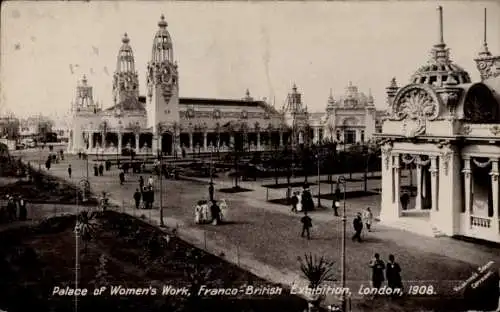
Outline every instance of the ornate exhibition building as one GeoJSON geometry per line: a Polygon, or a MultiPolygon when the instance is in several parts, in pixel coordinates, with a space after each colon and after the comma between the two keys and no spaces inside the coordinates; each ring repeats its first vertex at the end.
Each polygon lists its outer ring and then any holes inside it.
{"type": "Polygon", "coordinates": [[[433,235],[459,235],[500,242],[499,204],[500,112],[500,56],[492,56],[486,42],[486,10],[483,49],[475,59],[481,78],[481,82],[472,82],[468,73],[450,59],[450,53],[443,39],[443,11],[439,6],[439,41],[433,47],[430,60],[416,71],[408,85],[399,87],[394,78],[387,90],[388,97],[392,110],[383,125],[381,137],[385,142],[382,148],[382,184],[381,221],[387,224],[433,235]],[[402,196],[405,192],[411,199],[407,208],[402,196]]]}
{"type": "Polygon", "coordinates": [[[138,154],[154,154],[173,155],[183,150],[187,153],[215,151],[226,151],[236,144],[248,152],[282,147],[287,144],[310,144],[328,140],[349,144],[369,140],[380,124],[382,113],[375,109],[373,96],[361,93],[350,82],[344,96],[335,99],[331,93],[325,112],[311,114],[294,84],[282,108],[278,109],[264,101],[252,98],[248,90],[242,99],[235,100],[179,97],[179,71],[173,56],[173,44],[163,15],[153,40],[151,60],[147,65],[147,96],[139,96],[139,83],[133,53],[128,36],[124,35],[118,54],[116,68],[113,78],[113,88],[114,106],[104,109],[93,100],[92,87],[84,76],[77,86],[76,97],[72,105],[73,119],[68,148],[70,153],[85,152],[91,154],[121,154],[126,150],[133,150],[138,154]]]}

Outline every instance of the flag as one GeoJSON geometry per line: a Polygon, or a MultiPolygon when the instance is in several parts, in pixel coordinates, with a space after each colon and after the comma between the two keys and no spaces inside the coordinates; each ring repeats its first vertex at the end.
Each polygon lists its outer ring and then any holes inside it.
{"type": "Polygon", "coordinates": [[[71,74],[74,74],[73,65],[71,64],[69,64],[69,66],[71,74]]]}
{"type": "Polygon", "coordinates": [[[109,74],[108,70],[106,66],[105,65],[103,69],[105,74],[109,76],[109,74]]]}
{"type": "Polygon", "coordinates": [[[99,55],[99,49],[97,47],[93,46],[92,47],[93,53],[97,55],[99,55]]]}

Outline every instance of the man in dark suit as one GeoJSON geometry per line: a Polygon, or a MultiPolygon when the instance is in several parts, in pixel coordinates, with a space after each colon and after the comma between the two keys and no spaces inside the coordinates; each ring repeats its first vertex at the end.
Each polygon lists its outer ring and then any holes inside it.
{"type": "Polygon", "coordinates": [[[375,253],[374,257],[370,262],[369,266],[372,268],[372,286],[375,288],[379,288],[381,287],[383,282],[384,282],[384,272],[385,266],[384,262],[380,259],[380,255],[377,253],[375,253]]]}
{"type": "Polygon", "coordinates": [[[135,193],[134,194],[134,198],[136,209],[139,209],[140,207],[140,201],[142,196],[140,191],[138,190],[140,189],[136,189],[135,193]]]}
{"type": "Polygon", "coordinates": [[[386,278],[388,283],[388,287],[392,289],[399,289],[403,287],[400,273],[401,269],[399,265],[395,260],[395,258],[393,254],[389,255],[389,260],[387,264],[386,271],[386,278]]]}
{"type": "Polygon", "coordinates": [[[302,230],[301,237],[303,237],[306,235],[308,240],[310,240],[310,229],[312,226],[312,219],[307,215],[307,211],[304,211],[304,215],[301,219],[302,226],[302,230]]]}
{"type": "Polygon", "coordinates": [[[213,182],[210,182],[209,189],[208,188],[209,194],[210,201],[214,201],[214,187],[213,182]]]}
{"type": "Polygon", "coordinates": [[[358,240],[358,242],[360,242],[362,241],[361,237],[361,233],[363,228],[363,224],[362,220],[361,215],[359,212],[354,219],[353,221],[353,225],[355,233],[352,238],[353,242],[354,240],[358,240]]]}

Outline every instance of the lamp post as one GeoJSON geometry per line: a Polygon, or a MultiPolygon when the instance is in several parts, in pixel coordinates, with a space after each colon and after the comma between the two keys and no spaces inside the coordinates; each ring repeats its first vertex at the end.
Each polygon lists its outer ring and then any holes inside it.
{"type": "Polygon", "coordinates": [[[210,183],[213,183],[213,157],[212,159],[213,151],[213,146],[211,146],[210,151],[210,168],[209,172],[210,176],[210,183]]]}
{"type": "Polygon", "coordinates": [[[157,153],[160,159],[160,165],[159,163],[160,168],[159,173],[159,192],[160,190],[159,202],[160,208],[159,206],[160,214],[160,227],[165,227],[165,226],[163,218],[163,202],[162,198],[163,193],[162,180],[163,156],[162,158],[161,152],[159,148],[159,137],[163,132],[162,125],[158,123],[157,128],[157,137],[156,141],[157,145],[157,153]]]}
{"type": "Polygon", "coordinates": [[[321,188],[320,171],[320,154],[319,149],[316,155],[317,163],[317,171],[318,189],[318,194],[317,207],[320,208],[321,206],[321,188]]]}
{"type": "MultiPolygon", "coordinates": [[[[346,188],[347,184],[344,176],[340,176],[338,179],[338,183],[343,185],[343,192],[344,190],[343,199],[343,203],[342,224],[342,228],[341,261],[341,285],[342,289],[345,289],[346,275],[346,224],[347,220],[346,213],[346,188]]],[[[346,293],[342,292],[341,301],[342,312],[346,312],[346,299],[345,294],[346,293]]]]}

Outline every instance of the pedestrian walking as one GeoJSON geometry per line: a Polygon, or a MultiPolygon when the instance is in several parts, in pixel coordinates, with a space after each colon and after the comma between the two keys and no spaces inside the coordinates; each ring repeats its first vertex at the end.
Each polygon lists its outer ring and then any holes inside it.
{"type": "Polygon", "coordinates": [[[27,214],[26,201],[22,198],[24,197],[20,196],[18,201],[19,207],[19,220],[22,221],[26,221],[27,219],[27,214]]]}
{"type": "Polygon", "coordinates": [[[395,259],[394,255],[390,254],[389,256],[389,260],[386,267],[386,278],[388,283],[388,287],[392,289],[399,289],[403,288],[402,282],[401,275],[400,276],[401,270],[400,266],[396,261],[395,263],[395,259]]]}
{"type": "Polygon", "coordinates": [[[152,187],[154,183],[154,181],[153,176],[150,176],[148,180],[148,187],[152,187]]]}
{"type": "Polygon", "coordinates": [[[213,218],[212,223],[213,225],[217,225],[220,224],[221,220],[221,210],[216,201],[214,200],[211,201],[212,205],[210,207],[212,218],[213,218]]]}
{"type": "Polygon", "coordinates": [[[312,211],[314,208],[314,203],[308,186],[306,185],[305,185],[303,190],[302,193],[301,201],[302,207],[304,211],[312,211]]]}
{"type": "Polygon", "coordinates": [[[82,152],[78,152],[78,158],[81,159],[82,159],[82,152]]]}
{"type": "Polygon", "coordinates": [[[355,233],[352,238],[353,241],[356,240],[359,242],[360,242],[362,241],[361,237],[361,233],[363,228],[363,224],[360,213],[358,213],[354,219],[353,222],[353,226],[355,233]]]}
{"type": "Polygon", "coordinates": [[[214,187],[213,182],[210,182],[209,189],[208,188],[209,194],[210,201],[214,201],[214,187]]]}
{"type": "Polygon", "coordinates": [[[293,194],[291,198],[292,209],[290,210],[294,213],[297,213],[298,195],[298,193],[297,192],[293,192],[293,194]]]}
{"type": "Polygon", "coordinates": [[[363,212],[363,217],[362,215],[363,221],[369,233],[370,231],[371,233],[371,227],[373,219],[373,215],[371,211],[370,207],[367,207],[363,212]]]}
{"type": "Polygon", "coordinates": [[[137,209],[141,208],[140,207],[141,196],[142,197],[140,190],[139,192],[139,189],[136,189],[136,190],[133,196],[134,198],[136,210],[137,209]]]}
{"type": "Polygon", "coordinates": [[[152,185],[151,187],[150,185],[149,190],[150,209],[153,209],[153,204],[155,199],[154,197],[155,193],[154,195],[154,189],[152,185]]]}
{"type": "Polygon", "coordinates": [[[103,176],[104,168],[103,164],[101,163],[99,166],[99,175],[102,176],[103,176]]]}
{"type": "Polygon", "coordinates": [[[123,170],[124,169],[122,169],[119,174],[120,184],[121,185],[123,185],[125,180],[125,174],[123,170]]]}
{"type": "Polygon", "coordinates": [[[93,166],[94,172],[94,176],[98,176],[99,174],[98,170],[98,166],[95,162],[93,166]]]}
{"type": "Polygon", "coordinates": [[[312,226],[312,219],[307,215],[307,211],[304,211],[304,215],[301,219],[302,226],[302,230],[301,237],[302,237],[306,236],[309,241],[310,239],[310,229],[312,226]]]}
{"type": "Polygon", "coordinates": [[[381,287],[383,282],[384,282],[384,277],[385,263],[380,259],[380,255],[377,253],[375,253],[374,258],[370,261],[369,265],[372,269],[372,287],[376,288],[380,288],[381,287]]]}
{"type": "Polygon", "coordinates": [[[17,219],[16,206],[13,196],[8,196],[8,202],[7,207],[9,219],[9,221],[14,221],[17,219]]]}
{"type": "Polygon", "coordinates": [[[72,174],[72,170],[71,165],[70,163],[68,166],[68,170],[67,168],[69,178],[71,179],[72,174]]]}
{"type": "Polygon", "coordinates": [[[336,200],[334,200],[332,204],[332,208],[334,211],[334,216],[339,216],[338,211],[338,210],[340,206],[340,202],[336,200]]]}
{"type": "Polygon", "coordinates": [[[149,200],[150,202],[149,195],[149,191],[147,187],[145,187],[143,188],[142,197],[143,205],[144,209],[149,209],[149,200]]]}
{"type": "Polygon", "coordinates": [[[406,192],[404,192],[401,196],[400,200],[401,202],[402,208],[403,210],[407,210],[410,198],[409,194],[406,192]]]}
{"type": "Polygon", "coordinates": [[[144,180],[142,176],[140,176],[139,179],[139,187],[141,191],[143,190],[144,186],[144,180]]]}

